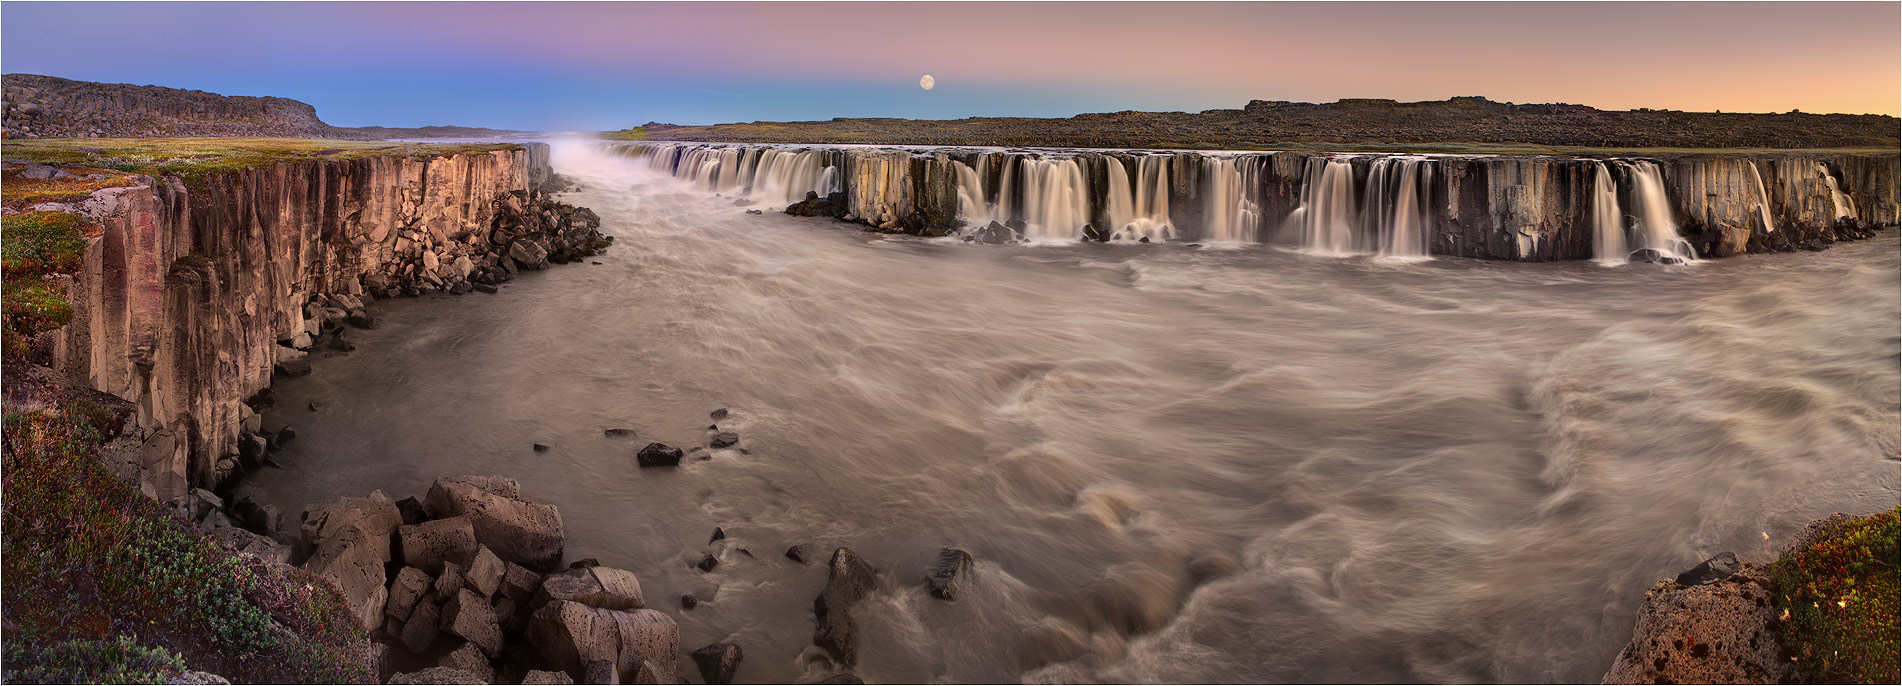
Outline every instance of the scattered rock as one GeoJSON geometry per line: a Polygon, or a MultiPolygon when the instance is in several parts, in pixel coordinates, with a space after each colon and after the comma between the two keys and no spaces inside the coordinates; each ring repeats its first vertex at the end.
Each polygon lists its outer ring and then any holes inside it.
{"type": "Polygon", "coordinates": [[[709,445],[714,448],[725,448],[734,445],[739,441],[739,437],[737,433],[728,431],[715,434],[709,441],[709,445]]]}
{"type": "Polygon", "coordinates": [[[474,643],[465,642],[442,659],[439,666],[466,672],[477,677],[483,683],[492,683],[495,679],[494,668],[486,654],[474,643]]]}
{"type": "Polygon", "coordinates": [[[677,466],[684,454],[679,448],[674,448],[661,443],[650,443],[641,449],[637,454],[637,463],[641,468],[671,466],[677,466]]]}
{"type": "Polygon", "coordinates": [[[418,603],[430,590],[433,584],[428,574],[419,568],[405,566],[397,575],[390,587],[389,597],[385,612],[387,616],[403,621],[407,621],[418,603]]]}
{"type": "Polygon", "coordinates": [[[423,654],[429,652],[434,646],[440,634],[440,609],[435,602],[426,600],[417,603],[411,616],[403,626],[400,641],[412,653],[423,654]]]}
{"type": "Polygon", "coordinates": [[[688,610],[694,609],[699,603],[697,597],[690,593],[681,595],[680,603],[683,609],[688,610]]]}
{"type": "Polygon", "coordinates": [[[742,648],[732,643],[716,643],[700,648],[692,653],[692,657],[696,663],[706,684],[730,684],[733,677],[743,656],[742,648]]]}
{"type": "Polygon", "coordinates": [[[973,562],[973,558],[967,551],[951,548],[942,548],[927,574],[927,583],[931,594],[936,597],[948,600],[954,599],[973,562]]]}
{"type": "Polygon", "coordinates": [[[878,586],[877,572],[849,549],[841,547],[837,549],[831,559],[826,586],[815,600],[814,605],[817,625],[813,637],[814,644],[824,649],[837,661],[846,665],[856,664],[856,648],[852,640],[856,628],[848,610],[878,586]]]}
{"type": "Polygon", "coordinates": [[[837,684],[850,685],[861,685],[865,683],[861,678],[854,674],[849,672],[843,672],[812,683],[831,685],[837,684]]]}
{"type": "Polygon", "coordinates": [[[485,655],[493,656],[499,652],[502,642],[502,631],[493,609],[486,599],[467,588],[457,590],[444,606],[441,617],[442,629],[446,632],[459,637],[481,648],[485,655]]]}
{"type": "Polygon", "coordinates": [[[597,660],[608,660],[619,674],[637,671],[641,661],[653,661],[659,674],[672,675],[678,648],[678,626],[669,616],[651,609],[617,610],[590,607],[576,602],[556,600],[536,611],[529,621],[528,639],[551,664],[573,673],[583,673],[597,660]]]}
{"type": "Polygon", "coordinates": [[[281,360],[274,365],[274,371],[279,375],[287,377],[300,377],[307,376],[313,371],[307,359],[281,360]]]}
{"type": "Polygon", "coordinates": [[[595,558],[583,558],[572,562],[568,566],[569,569],[579,569],[599,566],[600,562],[595,558]]]}
{"type": "Polygon", "coordinates": [[[466,517],[473,527],[476,536],[502,559],[534,569],[550,569],[558,565],[562,555],[564,537],[561,516],[554,506],[519,500],[519,484],[513,480],[497,477],[458,477],[439,479],[433,484],[424,502],[425,511],[432,517],[466,517]]]}
{"type": "Polygon", "coordinates": [[[713,554],[709,553],[703,556],[695,565],[701,572],[709,572],[719,564],[719,560],[713,554]]]}
{"type": "Polygon", "coordinates": [[[725,419],[729,415],[729,410],[726,408],[720,408],[710,412],[710,417],[716,421],[725,419]]]}
{"type": "Polygon", "coordinates": [[[464,576],[468,587],[473,589],[485,599],[494,596],[499,590],[506,571],[506,564],[485,545],[478,545],[478,552],[464,576]]]}
{"type": "Polygon", "coordinates": [[[645,607],[644,597],[637,577],[630,572],[613,568],[596,566],[565,570],[548,575],[543,581],[529,606],[539,608],[550,602],[563,601],[579,603],[591,607],[615,610],[631,610],[645,607]]]}
{"type": "Polygon", "coordinates": [[[446,561],[459,565],[472,561],[477,549],[476,535],[470,520],[465,517],[453,517],[398,528],[398,536],[404,563],[438,575],[442,574],[446,561]]]}
{"type": "Polygon", "coordinates": [[[709,540],[709,544],[718,541],[723,540],[727,537],[722,527],[716,527],[709,540]]]}
{"type": "Polygon", "coordinates": [[[1693,586],[1712,581],[1721,581],[1735,574],[1741,568],[1739,560],[1733,552],[1723,552],[1709,559],[1676,577],[1675,583],[1685,586],[1693,586]]]}
{"type": "Polygon", "coordinates": [[[551,447],[547,445],[539,443],[535,443],[531,445],[534,451],[534,452],[541,453],[546,452],[551,447]]]}
{"type": "Polygon", "coordinates": [[[635,437],[637,432],[633,429],[621,428],[610,428],[603,431],[606,437],[635,437]]]}
{"type": "Polygon", "coordinates": [[[526,607],[531,598],[540,590],[543,578],[540,574],[516,564],[505,562],[505,573],[498,591],[506,598],[514,602],[520,607],[526,607]]]}
{"type": "Polygon", "coordinates": [[[806,564],[805,554],[802,546],[794,545],[785,552],[785,556],[789,559],[801,564],[806,564]]]}

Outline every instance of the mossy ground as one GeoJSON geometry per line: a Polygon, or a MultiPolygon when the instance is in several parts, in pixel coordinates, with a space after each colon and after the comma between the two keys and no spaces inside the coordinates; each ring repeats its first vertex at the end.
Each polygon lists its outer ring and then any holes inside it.
{"type": "Polygon", "coordinates": [[[78,268],[87,244],[86,238],[98,229],[77,215],[60,212],[28,212],[0,217],[0,304],[4,310],[4,318],[0,320],[0,354],[9,359],[24,358],[31,338],[36,334],[63,326],[71,319],[72,310],[54,276],[72,272],[78,268]]]}
{"type": "MultiPolygon", "coordinates": [[[[58,165],[76,165],[88,171],[109,170],[125,173],[181,177],[189,183],[217,173],[276,163],[323,158],[350,159],[365,157],[438,157],[464,153],[521,149],[515,144],[453,144],[307,139],[239,138],[143,138],[135,139],[28,139],[8,141],[3,152],[6,158],[58,165]]],[[[10,183],[6,193],[10,196],[15,192],[10,183]]]]}
{"type": "Polygon", "coordinates": [[[1788,614],[1779,638],[1808,681],[1826,683],[1898,683],[1898,656],[1902,651],[1902,624],[1898,624],[1899,576],[1902,571],[1898,542],[1898,515],[1902,510],[1892,510],[1872,516],[1828,523],[1802,548],[1782,557],[1769,568],[1776,591],[1788,614]]]}

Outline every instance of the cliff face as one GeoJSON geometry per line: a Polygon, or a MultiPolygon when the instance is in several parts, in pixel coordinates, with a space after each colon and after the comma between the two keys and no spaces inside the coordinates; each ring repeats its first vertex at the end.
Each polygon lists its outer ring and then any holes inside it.
{"type": "MultiPolygon", "coordinates": [[[[813,193],[844,192],[833,214],[883,231],[930,235],[955,234],[963,224],[997,222],[1042,238],[1074,239],[1121,232],[1142,207],[1158,208],[1147,219],[1171,224],[1170,236],[1182,240],[1232,240],[1302,244],[1302,229],[1294,219],[1306,203],[1334,208],[1365,252],[1373,252],[1382,213],[1415,206],[1423,253],[1518,261],[1593,259],[1601,197],[1611,197],[1611,221],[1633,231],[1640,223],[1668,221],[1700,257],[1823,248],[1898,223],[1898,172],[1902,157],[1895,154],[1807,153],[1736,155],[1694,154],[1624,157],[1344,154],[1305,152],[1225,153],[1130,151],[847,147],[815,150],[807,164],[841,168],[842,187],[812,187],[813,193]],[[1337,184],[1318,175],[1332,165],[1342,175],[1337,184]],[[1411,165],[1412,176],[1392,173],[1411,165]]],[[[746,195],[757,188],[786,186],[758,163],[762,146],[658,142],[615,144],[623,153],[646,158],[652,168],[698,182],[716,192],[746,195]]],[[[801,178],[831,178],[808,169],[801,178]]]]}
{"type": "Polygon", "coordinates": [[[191,487],[217,484],[260,456],[265,433],[247,399],[269,386],[274,368],[300,357],[326,335],[335,338],[345,321],[372,326],[362,306],[376,298],[440,289],[459,294],[501,282],[518,268],[538,268],[603,246],[592,213],[542,199],[541,184],[549,179],[546,146],[538,144],[519,149],[428,158],[317,159],[257,167],[211,176],[190,188],[176,179],[140,178],[138,185],[96,192],[76,208],[101,226],[67,292],[76,312],[71,324],[54,333],[54,368],[75,381],[137,403],[140,426],[158,429],[145,440],[141,458],[142,484],[163,502],[191,487]]]}
{"type": "Polygon", "coordinates": [[[491,129],[460,127],[387,128],[381,127],[348,128],[331,126],[320,120],[313,105],[286,98],[270,97],[226,96],[202,91],[124,84],[107,84],[28,74],[4,75],[4,133],[9,138],[89,138],[188,137],[192,136],[367,139],[430,137],[479,137],[513,132],[491,129]]]}

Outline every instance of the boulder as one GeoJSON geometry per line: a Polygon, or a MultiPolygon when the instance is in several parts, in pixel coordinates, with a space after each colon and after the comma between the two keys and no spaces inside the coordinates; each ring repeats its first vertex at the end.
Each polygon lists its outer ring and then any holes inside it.
{"type": "Polygon", "coordinates": [[[394,685],[461,684],[485,684],[489,683],[476,675],[449,667],[435,666],[417,672],[397,674],[386,683],[394,685]]]}
{"type": "Polygon", "coordinates": [[[423,508],[421,501],[413,496],[395,502],[401,517],[401,524],[406,525],[412,525],[419,524],[428,519],[423,508]]]}
{"type": "Polygon", "coordinates": [[[590,662],[584,671],[583,684],[598,684],[617,685],[621,683],[618,672],[612,660],[601,659],[590,662]]]}
{"type": "Polygon", "coordinates": [[[951,548],[944,548],[939,551],[937,557],[927,572],[927,584],[932,595],[939,598],[949,600],[954,599],[973,562],[973,558],[967,551],[951,548]]]}
{"type": "Polygon", "coordinates": [[[1762,571],[1746,564],[1727,578],[1686,586],[1670,579],[1647,591],[1630,643],[1622,650],[1602,682],[1610,684],[1693,683],[1789,683],[1796,676],[1794,666],[1783,654],[1777,636],[1777,606],[1769,579],[1762,571]]]}
{"type": "Polygon", "coordinates": [[[659,667],[651,661],[643,660],[634,668],[634,678],[630,683],[640,685],[654,685],[672,683],[672,679],[664,679],[659,667]]]}
{"type": "Polygon", "coordinates": [[[620,674],[635,673],[643,661],[653,662],[660,674],[672,675],[678,648],[678,626],[670,617],[656,610],[614,610],[590,607],[573,601],[555,600],[536,611],[530,620],[527,633],[530,641],[550,663],[572,673],[585,673],[591,663],[601,660],[608,660],[620,674]]]}
{"type": "Polygon", "coordinates": [[[519,606],[526,606],[529,601],[539,590],[543,581],[542,575],[519,565],[505,561],[505,571],[499,590],[503,596],[513,601],[519,606]]]}
{"type": "Polygon", "coordinates": [[[465,642],[447,655],[439,662],[439,666],[466,672],[475,676],[486,684],[495,681],[494,668],[489,658],[479,647],[472,643],[465,642]]]}
{"type": "Polygon", "coordinates": [[[304,566],[310,571],[330,579],[343,594],[352,611],[366,630],[374,630],[381,625],[388,594],[384,565],[391,559],[390,532],[400,520],[392,503],[379,491],[366,498],[341,498],[321,505],[311,511],[303,523],[302,530],[306,544],[315,550],[304,566]]]}
{"type": "Polygon", "coordinates": [[[878,586],[877,571],[847,548],[837,548],[830,562],[827,583],[814,603],[816,626],[813,639],[814,644],[824,649],[837,661],[846,665],[856,664],[856,651],[852,641],[855,627],[849,612],[851,608],[878,586]]]}
{"type": "Polygon", "coordinates": [[[469,519],[464,517],[453,517],[397,528],[404,563],[430,573],[440,575],[444,569],[444,562],[455,562],[459,565],[472,561],[478,547],[474,528],[469,519]]]}
{"type": "Polygon", "coordinates": [[[420,569],[406,566],[399,571],[395,579],[391,584],[385,614],[398,620],[407,620],[419,601],[429,592],[432,584],[429,575],[420,569]]]}
{"type": "Polygon", "coordinates": [[[438,479],[432,486],[424,502],[425,511],[432,517],[465,517],[473,524],[476,537],[502,559],[534,569],[550,569],[559,564],[563,548],[563,528],[560,514],[554,506],[519,500],[519,487],[513,480],[497,478],[463,477],[454,479],[438,479]]]}
{"type": "Polygon", "coordinates": [[[1675,578],[1675,583],[1685,586],[1692,586],[1714,581],[1720,581],[1728,578],[1741,569],[1741,563],[1734,553],[1723,552],[1705,561],[1675,578]]]}
{"type": "Polygon", "coordinates": [[[454,597],[457,591],[464,586],[463,566],[453,561],[444,561],[441,574],[434,581],[433,588],[438,596],[446,599],[454,597]]]}
{"type": "Polygon", "coordinates": [[[330,545],[346,545],[361,540],[373,541],[382,540],[387,544],[391,532],[401,525],[401,518],[395,505],[379,490],[364,498],[344,497],[318,505],[308,512],[300,527],[305,544],[312,550],[319,550],[330,545]]]}
{"type": "Polygon", "coordinates": [[[701,648],[693,652],[692,656],[706,684],[730,684],[732,679],[743,656],[742,649],[735,643],[716,643],[701,648]]]}
{"type": "Polygon", "coordinates": [[[642,591],[637,578],[630,572],[612,568],[595,566],[564,570],[549,575],[543,579],[530,607],[538,608],[552,601],[571,601],[594,607],[617,610],[630,610],[645,607],[642,591]]]}
{"type": "Polygon", "coordinates": [[[661,443],[649,443],[637,453],[637,463],[641,468],[672,466],[677,466],[685,453],[680,449],[668,446],[661,443]]]}
{"type": "Polygon", "coordinates": [[[709,441],[709,445],[714,448],[724,448],[729,447],[738,443],[739,437],[737,433],[728,431],[716,433],[709,441]]]}
{"type": "Polygon", "coordinates": [[[429,652],[439,638],[440,609],[433,596],[429,596],[417,603],[408,621],[404,623],[399,639],[410,652],[420,654],[429,652]]]}
{"type": "Polygon", "coordinates": [[[795,545],[788,548],[784,555],[789,559],[801,564],[806,564],[805,553],[802,546],[795,545]]]}
{"type": "Polygon", "coordinates": [[[530,670],[525,675],[522,682],[525,686],[536,685],[542,686],[569,685],[575,684],[573,678],[565,672],[557,671],[530,670]]]}
{"type": "Polygon", "coordinates": [[[502,643],[502,630],[493,608],[485,598],[464,587],[446,601],[440,617],[442,630],[479,647],[487,655],[494,656],[500,651],[502,643]]]}
{"type": "Polygon", "coordinates": [[[522,239],[514,242],[509,248],[508,256],[518,268],[530,270],[539,270],[548,268],[548,251],[536,242],[530,239],[522,239]]]}
{"type": "Polygon", "coordinates": [[[466,585],[485,598],[493,597],[499,589],[506,570],[506,563],[493,553],[487,546],[479,544],[476,556],[464,576],[466,585]]]}

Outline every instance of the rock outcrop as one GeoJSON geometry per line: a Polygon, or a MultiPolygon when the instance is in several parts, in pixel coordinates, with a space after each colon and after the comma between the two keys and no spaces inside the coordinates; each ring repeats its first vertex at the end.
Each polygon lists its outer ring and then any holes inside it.
{"type": "Polygon", "coordinates": [[[1664,581],[1647,593],[1632,640],[1619,655],[1603,683],[1624,684],[1685,683],[1788,683],[1796,672],[1784,656],[1776,634],[1777,611],[1768,577],[1758,567],[1738,563],[1732,554],[1728,559],[1714,558],[1674,580],[1664,581]]]}
{"type": "Polygon", "coordinates": [[[73,381],[137,403],[140,426],[154,429],[141,448],[142,487],[161,502],[229,479],[289,435],[265,437],[255,407],[279,363],[336,338],[348,327],[367,328],[377,324],[363,308],[374,299],[431,292],[462,293],[508,280],[521,270],[577,260],[607,246],[594,213],[550,200],[540,189],[551,179],[546,145],[532,144],[511,149],[441,156],[313,159],[251,167],[194,179],[135,177],[135,185],[99,190],[75,208],[104,229],[88,246],[83,266],[66,290],[75,310],[72,323],[52,334],[53,367],[73,381]],[[520,261],[510,255],[532,249],[538,259],[520,261]]]}

